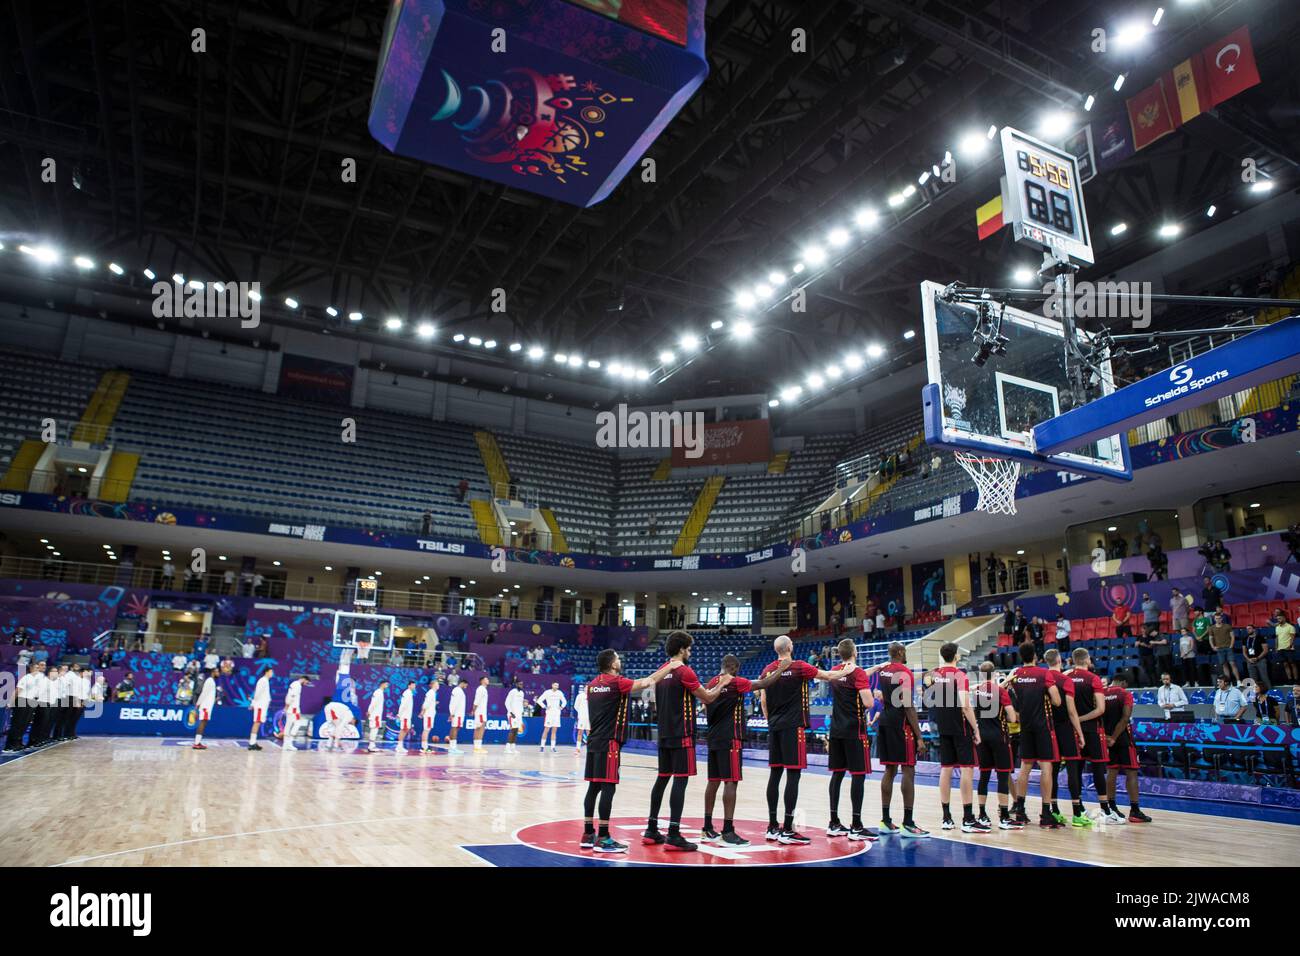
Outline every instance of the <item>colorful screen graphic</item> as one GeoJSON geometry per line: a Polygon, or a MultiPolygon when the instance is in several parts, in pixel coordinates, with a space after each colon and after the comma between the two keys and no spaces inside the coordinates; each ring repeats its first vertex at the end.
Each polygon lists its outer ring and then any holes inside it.
{"type": "Polygon", "coordinates": [[[683,46],[687,43],[687,0],[568,0],[572,3],[683,46]]]}

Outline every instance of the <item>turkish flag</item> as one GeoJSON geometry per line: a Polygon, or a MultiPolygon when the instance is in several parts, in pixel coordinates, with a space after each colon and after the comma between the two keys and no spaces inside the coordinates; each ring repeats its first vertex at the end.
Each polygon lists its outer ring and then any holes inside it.
{"type": "Polygon", "coordinates": [[[1176,126],[1171,113],[1165,82],[1162,78],[1126,101],[1133,137],[1134,148],[1138,150],[1144,148],[1160,138],[1173,132],[1176,126]]]}
{"type": "Polygon", "coordinates": [[[1219,41],[1204,48],[1201,53],[1208,86],[1208,106],[1213,107],[1260,83],[1260,79],[1247,26],[1243,26],[1219,41]]]}

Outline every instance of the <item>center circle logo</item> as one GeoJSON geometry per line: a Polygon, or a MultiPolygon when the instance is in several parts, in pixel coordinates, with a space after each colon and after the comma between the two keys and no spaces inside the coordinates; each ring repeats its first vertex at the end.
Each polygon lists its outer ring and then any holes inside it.
{"type": "Polygon", "coordinates": [[[646,824],[643,817],[621,817],[610,820],[610,834],[613,839],[628,846],[626,853],[606,853],[579,848],[584,823],[580,818],[542,823],[522,828],[514,834],[519,843],[545,852],[612,863],[691,866],[763,866],[794,865],[843,860],[867,852],[871,843],[828,838],[820,831],[809,831],[811,843],[802,847],[765,841],[766,821],[744,819],[734,821],[735,831],[751,843],[744,847],[699,842],[703,818],[688,818],[683,820],[681,831],[685,838],[699,845],[698,851],[688,852],[668,849],[663,845],[643,845],[640,838],[646,824]]]}

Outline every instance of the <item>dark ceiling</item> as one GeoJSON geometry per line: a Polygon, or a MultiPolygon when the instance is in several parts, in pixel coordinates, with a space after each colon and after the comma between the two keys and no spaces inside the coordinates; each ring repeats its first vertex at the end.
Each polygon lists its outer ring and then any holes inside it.
{"type": "MultiPolygon", "coordinates": [[[[709,0],[707,20],[708,81],[650,150],[659,170],[654,185],[631,175],[603,204],[584,210],[389,154],[366,131],[367,112],[386,4],[276,0],[65,0],[41,4],[13,0],[0,15],[0,233],[46,236],[103,257],[132,255],[167,269],[227,278],[256,277],[273,296],[291,291],[310,306],[292,320],[328,324],[323,305],[435,317],[443,330],[476,328],[610,358],[640,353],[732,314],[734,291],[760,278],[866,200],[877,203],[936,162],[964,130],[1009,124],[1031,129],[1045,107],[1079,108],[1085,94],[1097,93],[1100,111],[1123,103],[1110,87],[1116,73],[1129,71],[1128,96],[1192,51],[1249,21],[1264,82],[1091,182],[1087,198],[1093,224],[1191,216],[1212,201],[1232,210],[1244,150],[1267,170],[1295,170],[1299,159],[1300,5],[1291,0],[1167,2],[1166,21],[1144,51],[1095,55],[1089,48],[1093,29],[1149,17],[1155,3],[1022,0],[709,0]],[[49,155],[77,174],[42,183],[40,162],[49,155]],[[505,320],[487,312],[487,295],[504,286],[510,306],[505,320]],[[358,162],[357,184],[341,183],[338,164],[346,156],[358,162]],[[790,53],[790,30],[808,30],[810,53],[790,53]],[[190,52],[193,28],[207,30],[208,53],[190,52]]],[[[792,365],[813,361],[835,342],[877,339],[902,346],[901,331],[916,324],[916,285],[924,278],[1007,285],[1009,263],[1026,261],[1006,233],[978,242],[973,211],[997,192],[998,163],[989,161],[940,189],[934,182],[811,285],[806,315],[777,307],[754,320],[767,340],[755,349],[718,345],[717,361],[699,362],[672,380],[676,393],[767,390],[792,365]]],[[[1149,230],[1133,230],[1117,241],[1099,229],[1098,273],[1110,272],[1158,247],[1149,230]]]]}

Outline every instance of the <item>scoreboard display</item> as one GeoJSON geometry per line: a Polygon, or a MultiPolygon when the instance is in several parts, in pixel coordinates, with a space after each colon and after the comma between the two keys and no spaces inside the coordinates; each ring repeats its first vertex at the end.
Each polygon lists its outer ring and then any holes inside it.
{"type": "Polygon", "coordinates": [[[683,46],[687,44],[687,29],[688,19],[687,0],[567,0],[571,3],[683,46]]]}
{"type": "Polygon", "coordinates": [[[378,581],[374,578],[359,578],[355,582],[353,605],[361,607],[377,607],[378,581]]]}
{"type": "Polygon", "coordinates": [[[1004,200],[1004,219],[1013,226],[1015,238],[1056,254],[1063,259],[1071,259],[1084,264],[1093,264],[1094,258],[1083,198],[1081,178],[1076,157],[1069,152],[1042,142],[1008,126],[1001,133],[1007,193],[1004,200]]]}

